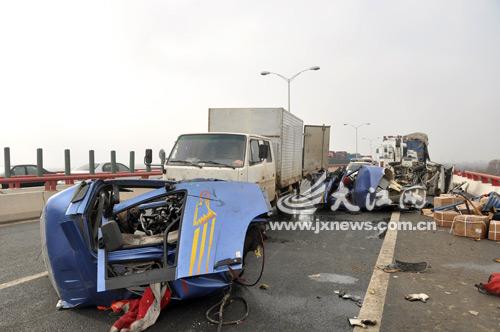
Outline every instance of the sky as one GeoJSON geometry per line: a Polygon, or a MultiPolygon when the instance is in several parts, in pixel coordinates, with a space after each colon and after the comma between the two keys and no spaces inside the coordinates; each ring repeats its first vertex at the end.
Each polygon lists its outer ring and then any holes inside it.
{"type": "Polygon", "coordinates": [[[55,167],[63,165],[65,148],[71,149],[73,167],[85,163],[90,149],[96,150],[96,161],[108,161],[110,150],[117,150],[118,161],[128,163],[128,151],[134,150],[140,163],[145,148],[170,150],[178,135],[187,132],[206,132],[209,107],[287,107],[286,82],[275,76],[260,76],[260,71],[267,70],[289,76],[310,66],[320,66],[321,70],[305,72],[292,82],[291,111],[309,124],[332,125],[330,149],[355,151],[355,130],[342,124],[372,123],[359,129],[359,151],[364,154],[370,153],[369,141],[361,139],[419,131],[429,134],[431,159],[447,163],[500,158],[499,132],[500,116],[500,2],[492,0],[338,1],[276,1],[189,1],[8,1],[0,0],[0,147],[11,147],[11,163],[36,163],[36,148],[44,148],[44,165],[55,167]]]}

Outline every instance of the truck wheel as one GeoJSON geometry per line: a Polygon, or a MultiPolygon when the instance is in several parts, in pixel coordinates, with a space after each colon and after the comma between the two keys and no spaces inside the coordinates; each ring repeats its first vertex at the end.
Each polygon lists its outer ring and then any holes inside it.
{"type": "Polygon", "coordinates": [[[251,225],[247,231],[245,239],[243,254],[243,267],[236,280],[240,284],[246,286],[255,286],[260,280],[263,273],[265,260],[264,251],[264,238],[261,229],[255,225],[251,225]]]}

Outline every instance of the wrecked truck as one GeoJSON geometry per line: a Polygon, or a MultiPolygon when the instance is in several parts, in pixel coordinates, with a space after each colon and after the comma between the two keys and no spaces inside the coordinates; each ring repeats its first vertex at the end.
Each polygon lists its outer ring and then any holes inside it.
{"type": "Polygon", "coordinates": [[[317,209],[328,209],[333,211],[342,210],[357,212],[363,210],[369,211],[387,206],[397,206],[401,209],[423,208],[427,203],[425,187],[420,185],[402,185],[397,182],[391,169],[370,165],[361,165],[354,169],[344,167],[331,172],[324,172],[318,176],[310,178],[309,182],[303,181],[300,191],[281,197],[277,205],[278,210],[286,214],[294,215],[303,214],[314,214],[317,209]]]}
{"type": "Polygon", "coordinates": [[[133,297],[139,287],[162,282],[167,283],[172,293],[172,300],[183,300],[202,296],[227,288],[231,281],[229,274],[244,270],[246,254],[263,239],[260,231],[268,212],[268,205],[259,187],[255,184],[217,181],[168,182],[159,180],[92,180],[82,182],[51,197],[43,210],[40,226],[43,256],[51,282],[60,299],[58,308],[67,308],[102,305],[107,307],[114,301],[133,297]]]}
{"type": "Polygon", "coordinates": [[[433,196],[438,196],[442,193],[446,193],[450,189],[452,177],[453,168],[448,166],[437,163],[430,160],[428,149],[429,140],[427,135],[423,133],[414,133],[402,136],[384,136],[381,146],[376,149],[377,158],[381,166],[391,170],[394,175],[394,180],[403,186],[416,186],[420,185],[425,187],[428,195],[433,196]]]}

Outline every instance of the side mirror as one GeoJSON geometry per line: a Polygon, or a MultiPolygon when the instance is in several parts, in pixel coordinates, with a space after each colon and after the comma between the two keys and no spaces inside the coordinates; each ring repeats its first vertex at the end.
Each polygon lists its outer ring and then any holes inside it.
{"type": "Polygon", "coordinates": [[[147,166],[148,165],[152,164],[152,149],[146,149],[145,153],[144,162],[147,166]]]}
{"type": "Polygon", "coordinates": [[[266,159],[268,158],[269,150],[267,145],[261,144],[263,145],[259,145],[259,159],[266,159]]]}
{"type": "Polygon", "coordinates": [[[164,164],[166,159],[166,154],[164,150],[162,148],[159,152],[159,157],[161,161],[161,164],[164,164]]]}

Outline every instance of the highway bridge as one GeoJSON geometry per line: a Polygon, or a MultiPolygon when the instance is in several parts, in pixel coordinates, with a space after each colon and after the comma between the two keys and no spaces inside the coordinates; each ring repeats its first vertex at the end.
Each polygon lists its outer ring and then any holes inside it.
{"type": "MultiPolygon", "coordinates": [[[[500,270],[500,264],[493,261],[500,256],[498,242],[484,240],[478,241],[452,236],[447,229],[440,228],[420,231],[389,229],[384,235],[375,230],[331,230],[319,232],[300,230],[268,230],[265,244],[266,264],[260,287],[236,289],[236,294],[244,297],[249,302],[250,316],[240,325],[226,327],[232,331],[306,330],[315,331],[352,331],[348,318],[358,317],[375,320],[377,324],[366,330],[399,331],[461,330],[466,331],[498,331],[500,327],[500,304],[497,298],[479,293],[473,284],[486,281],[489,274],[500,270]],[[414,262],[427,261],[431,266],[423,273],[386,273],[380,268],[396,260],[414,262]],[[405,301],[405,296],[411,293],[426,293],[430,298],[426,303],[405,301]],[[339,291],[364,299],[361,308],[353,301],[339,297],[339,291]]],[[[54,175],[46,178],[47,187],[3,189],[0,194],[0,328],[4,331],[37,330],[108,330],[118,316],[92,307],[72,310],[56,310],[57,295],[50,283],[42,257],[40,243],[39,215],[46,199],[73,182],[86,178],[81,176],[54,175]]],[[[212,331],[216,328],[205,320],[205,311],[219,300],[219,295],[174,305],[165,310],[150,331],[178,330],[185,331],[212,331]]],[[[290,222],[296,221],[366,223],[370,224],[433,221],[416,211],[400,211],[396,208],[386,208],[375,212],[319,211],[311,216],[287,217],[290,222]]],[[[474,194],[499,190],[498,178],[478,173],[461,171],[454,174],[454,182],[469,182],[469,188],[474,194]]],[[[157,171],[133,173],[104,174],[97,177],[150,177],[160,175],[157,171]]],[[[1,179],[16,188],[23,181],[39,181],[35,177],[1,179]]]]}

